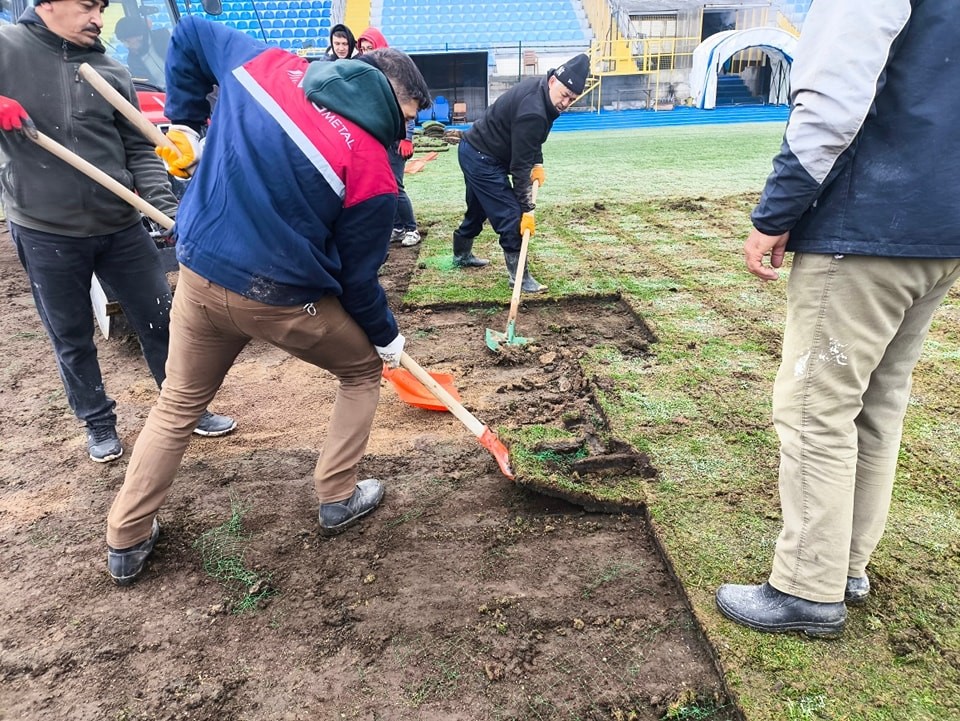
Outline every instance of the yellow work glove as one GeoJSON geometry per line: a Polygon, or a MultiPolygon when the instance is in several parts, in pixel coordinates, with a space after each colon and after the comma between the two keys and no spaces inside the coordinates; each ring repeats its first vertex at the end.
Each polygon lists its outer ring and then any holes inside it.
{"type": "Polygon", "coordinates": [[[541,164],[535,164],[532,168],[530,177],[531,183],[538,182],[541,187],[546,183],[546,176],[544,166],[541,164]]]}
{"type": "Polygon", "coordinates": [[[520,222],[520,231],[521,235],[528,232],[531,237],[535,234],[535,221],[533,213],[523,213],[520,222]]]}
{"type": "Polygon", "coordinates": [[[167,132],[167,138],[179,149],[179,154],[171,148],[164,146],[155,147],[155,152],[163,160],[167,170],[170,174],[180,178],[187,179],[191,177],[202,153],[202,144],[199,134],[192,128],[182,125],[171,125],[167,132]]]}

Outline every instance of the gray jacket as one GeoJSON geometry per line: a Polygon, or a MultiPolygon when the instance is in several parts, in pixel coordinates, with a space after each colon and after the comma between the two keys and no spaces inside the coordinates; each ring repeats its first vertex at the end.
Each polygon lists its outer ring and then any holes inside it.
{"type": "Polygon", "coordinates": [[[773,235],[791,231],[787,249],[794,252],[835,253],[889,257],[960,258],[960,87],[960,3],[955,0],[814,0],[804,24],[791,74],[792,108],[783,143],[752,219],[757,230],[773,235]]]}
{"type": "MultiPolygon", "coordinates": [[[[105,56],[102,44],[83,49],[48,31],[33,8],[28,8],[16,25],[0,26],[0,95],[11,97],[22,105],[38,129],[140,195],[168,215],[175,216],[177,203],[162,163],[148,140],[77,74],[79,66],[86,61],[124,96],[136,105],[136,96],[129,73],[121,64],[105,56]]],[[[117,196],[18,133],[0,133],[0,191],[8,219],[27,228],[70,237],[84,237],[107,234],[129,227],[139,221],[140,213],[117,196]]]]}

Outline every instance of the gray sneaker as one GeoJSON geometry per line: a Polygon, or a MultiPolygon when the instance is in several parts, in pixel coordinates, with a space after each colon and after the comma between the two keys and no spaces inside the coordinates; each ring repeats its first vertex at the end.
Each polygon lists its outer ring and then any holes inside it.
{"type": "Polygon", "coordinates": [[[233,431],[237,426],[236,421],[230,417],[212,413],[208,410],[205,410],[198,424],[194,430],[195,434],[206,437],[217,437],[225,435],[233,431]]]}
{"type": "Polygon", "coordinates": [[[407,232],[402,228],[393,228],[390,238],[390,243],[394,243],[403,241],[407,232]]]}
{"type": "Polygon", "coordinates": [[[87,436],[87,446],[90,459],[99,463],[105,463],[120,458],[123,453],[123,449],[114,426],[87,426],[86,430],[87,436]]]}
{"type": "Polygon", "coordinates": [[[159,536],[160,530],[158,520],[154,518],[150,537],[142,542],[126,549],[114,549],[108,546],[107,562],[108,570],[115,583],[120,586],[130,585],[143,571],[146,561],[153,551],[159,536]]]}
{"type": "Polygon", "coordinates": [[[336,535],[355,523],[374,510],[382,500],[385,490],[384,486],[378,479],[366,479],[358,483],[354,492],[349,498],[342,501],[321,504],[319,511],[319,522],[321,534],[328,536],[336,535]]]}

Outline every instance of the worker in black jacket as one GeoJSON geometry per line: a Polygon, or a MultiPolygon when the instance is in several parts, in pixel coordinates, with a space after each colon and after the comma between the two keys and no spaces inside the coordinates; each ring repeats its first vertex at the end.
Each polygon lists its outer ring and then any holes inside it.
{"type": "MultiPolygon", "coordinates": [[[[582,94],[589,71],[589,58],[581,53],[545,76],[523,80],[498,98],[461,138],[458,155],[466,186],[466,210],[462,223],[453,236],[454,265],[460,267],[477,267],[487,265],[489,261],[472,254],[473,243],[487,219],[498,234],[511,284],[516,276],[523,232],[529,230],[531,237],[535,231],[532,190],[534,180],[544,185],[546,178],[543,164],[542,147],[556,118],[582,94]]],[[[547,288],[535,280],[525,267],[522,282],[522,291],[539,293],[547,288]]]]}

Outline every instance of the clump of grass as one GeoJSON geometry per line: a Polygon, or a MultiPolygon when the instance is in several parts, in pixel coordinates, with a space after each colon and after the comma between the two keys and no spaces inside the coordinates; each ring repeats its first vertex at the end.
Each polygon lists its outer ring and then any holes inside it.
{"type": "Polygon", "coordinates": [[[666,714],[662,717],[666,721],[705,721],[716,717],[719,712],[725,709],[725,705],[719,704],[715,698],[704,698],[692,690],[687,689],[676,700],[669,704],[666,714]]]}
{"type": "Polygon", "coordinates": [[[194,543],[194,548],[199,550],[204,570],[210,576],[226,587],[234,597],[233,610],[237,614],[257,608],[262,601],[276,594],[276,590],[271,586],[269,575],[265,576],[247,567],[243,558],[250,537],[244,534],[242,520],[250,506],[232,497],[230,516],[226,522],[203,533],[194,543]]]}

